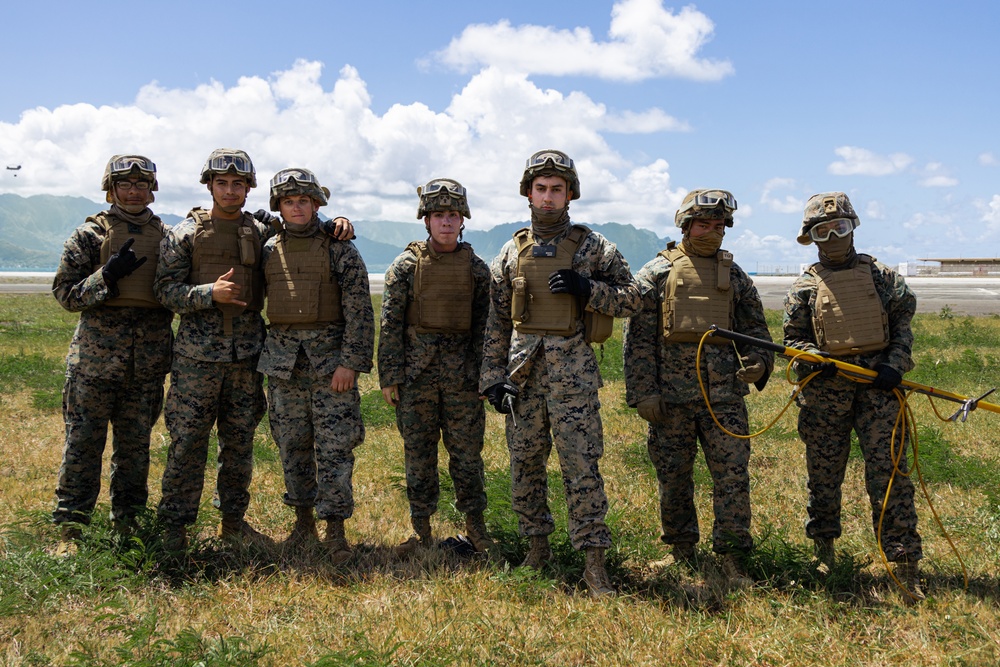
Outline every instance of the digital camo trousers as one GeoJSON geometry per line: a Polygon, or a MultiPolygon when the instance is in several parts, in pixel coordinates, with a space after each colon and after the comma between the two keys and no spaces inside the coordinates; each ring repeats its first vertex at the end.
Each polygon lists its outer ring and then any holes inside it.
{"type": "Polygon", "coordinates": [[[851,430],[857,434],[865,468],[865,484],[870,503],[873,530],[878,534],[881,516],[881,546],[889,562],[920,560],[922,556],[922,541],[917,529],[917,517],[914,502],[914,487],[907,473],[909,469],[904,444],[901,451],[901,435],[907,430],[899,424],[894,445],[892,440],[900,405],[894,393],[873,389],[870,385],[852,382],[844,378],[836,378],[832,381],[813,381],[803,391],[803,398],[807,405],[800,408],[798,427],[800,437],[806,446],[809,496],[806,532],[810,538],[838,538],[841,534],[842,488],[851,447],[851,430]],[[893,475],[894,457],[898,457],[898,473],[893,475]]]}
{"type": "MultiPolygon", "coordinates": [[[[665,406],[667,422],[649,424],[647,450],[656,471],[659,488],[662,541],[668,544],[693,544],[699,541],[700,535],[694,500],[693,467],[700,442],[713,483],[713,502],[714,520],[712,532],[713,550],[718,553],[750,550],[754,546],[750,532],[751,516],[749,472],[750,441],[728,435],[718,428],[704,404],[700,402],[665,406]]],[[[741,401],[713,404],[713,409],[720,423],[734,434],[748,434],[748,418],[745,404],[741,401]]]]}
{"type": "Polygon", "coordinates": [[[286,488],[283,500],[286,505],[300,507],[316,507],[318,517],[323,520],[351,518],[354,508],[352,478],[355,458],[352,450],[364,441],[365,431],[361,416],[360,395],[357,386],[346,392],[338,393],[331,389],[332,374],[317,376],[305,354],[300,350],[290,379],[268,376],[269,418],[272,434],[279,447],[286,488]]]}
{"type": "Polygon", "coordinates": [[[610,532],[605,522],[608,506],[599,464],[604,448],[600,404],[596,389],[568,395],[555,395],[547,390],[544,369],[539,370],[540,364],[536,364],[529,376],[526,386],[514,402],[514,415],[506,417],[506,432],[512,479],[512,506],[519,519],[519,529],[522,535],[533,536],[550,535],[554,530],[554,522],[548,505],[547,462],[554,442],[558,454],[568,508],[568,530],[572,546],[578,550],[588,547],[611,547],[610,532]]]}
{"type": "Polygon", "coordinates": [[[249,504],[249,488],[252,476],[254,432],[266,409],[261,374],[256,371],[257,357],[231,362],[204,362],[175,354],[164,416],[171,439],[162,482],[162,496],[158,510],[159,519],[168,523],[191,524],[196,520],[203,487],[212,425],[217,425],[218,442],[217,475],[214,505],[224,514],[243,516],[249,504]]]}
{"type": "Polygon", "coordinates": [[[102,459],[106,444],[109,422],[112,427],[112,452],[110,470],[111,519],[120,520],[132,517],[145,508],[148,497],[147,479],[149,466],[150,433],[163,408],[163,376],[141,380],[136,379],[120,382],[68,373],[63,391],[63,412],[66,435],[62,463],[59,471],[53,520],[57,523],[68,521],[88,523],[100,492],[102,459]]]}
{"type": "Polygon", "coordinates": [[[412,517],[428,517],[436,511],[440,494],[438,467],[438,443],[442,440],[449,457],[449,472],[455,489],[456,509],[462,513],[483,512],[487,505],[482,454],[485,425],[485,411],[476,389],[454,384],[432,372],[424,372],[412,382],[399,386],[399,405],[396,410],[397,426],[403,440],[408,500],[412,517]]]}

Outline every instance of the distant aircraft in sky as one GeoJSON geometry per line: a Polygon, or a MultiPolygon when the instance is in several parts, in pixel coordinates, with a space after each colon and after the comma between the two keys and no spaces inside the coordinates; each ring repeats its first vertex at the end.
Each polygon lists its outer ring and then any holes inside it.
{"type": "MultiPolygon", "coordinates": [[[[21,169],[21,165],[15,165],[13,166],[9,165],[5,168],[8,170],[16,172],[20,170],[21,169]]],[[[17,177],[17,173],[13,173],[14,177],[17,177]]]]}

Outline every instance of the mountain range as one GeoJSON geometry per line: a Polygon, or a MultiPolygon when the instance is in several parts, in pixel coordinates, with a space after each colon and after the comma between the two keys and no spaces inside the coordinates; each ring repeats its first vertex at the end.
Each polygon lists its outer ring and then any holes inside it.
{"type": "MultiPolygon", "coordinates": [[[[0,269],[54,271],[59,262],[63,243],[85,218],[107,208],[107,204],[99,203],[80,197],[41,195],[26,197],[10,194],[0,194],[0,269]]],[[[373,221],[354,221],[357,238],[354,242],[360,251],[370,273],[382,273],[409,242],[427,238],[423,224],[415,222],[373,221]]],[[[585,224],[615,243],[635,272],[664,247],[669,239],[658,237],[654,232],[615,222],[585,224]]],[[[500,224],[488,230],[466,230],[463,238],[489,263],[515,231],[527,225],[525,221],[500,224]]],[[[182,220],[178,215],[162,214],[161,218],[166,225],[174,225],[182,220]]]]}

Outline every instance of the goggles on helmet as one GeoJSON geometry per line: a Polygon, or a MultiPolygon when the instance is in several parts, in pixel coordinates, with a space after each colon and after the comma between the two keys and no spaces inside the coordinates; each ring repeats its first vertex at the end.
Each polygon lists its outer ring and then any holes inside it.
{"type": "Polygon", "coordinates": [[[737,210],[737,202],[735,198],[732,194],[720,191],[707,191],[698,194],[687,202],[679,209],[678,213],[683,213],[694,208],[702,208],[711,209],[721,206],[730,212],[737,210]]]}
{"type": "Polygon", "coordinates": [[[831,235],[835,235],[840,238],[844,238],[851,234],[857,226],[855,219],[847,218],[838,218],[819,223],[811,228],[808,233],[811,239],[816,242],[825,242],[830,239],[831,235]]]}
{"type": "Polygon", "coordinates": [[[141,156],[121,156],[112,160],[109,166],[110,174],[114,177],[128,175],[135,169],[144,174],[154,176],[156,172],[156,167],[153,162],[141,156]]]}
{"type": "Polygon", "coordinates": [[[443,190],[456,197],[466,197],[467,193],[466,189],[458,183],[449,179],[438,179],[429,182],[425,185],[418,188],[418,196],[432,196],[438,194],[443,190]]]}
{"type": "Polygon", "coordinates": [[[554,167],[559,170],[566,170],[575,171],[575,166],[573,160],[562,153],[549,150],[545,150],[534,153],[526,162],[526,169],[531,169],[540,167],[544,167],[547,163],[551,161],[554,167]]]}
{"type": "Polygon", "coordinates": [[[233,170],[242,175],[254,175],[254,169],[252,163],[246,158],[239,155],[223,154],[213,156],[208,163],[208,171],[223,173],[233,170]]]}
{"type": "Polygon", "coordinates": [[[297,169],[285,169],[277,173],[270,181],[270,187],[275,188],[292,181],[301,185],[308,184],[320,185],[315,175],[308,171],[297,169]]]}

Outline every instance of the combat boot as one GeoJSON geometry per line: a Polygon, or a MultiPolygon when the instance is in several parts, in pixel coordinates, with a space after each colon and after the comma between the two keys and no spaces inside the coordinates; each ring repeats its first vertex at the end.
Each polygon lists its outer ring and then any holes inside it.
{"type": "Polygon", "coordinates": [[[118,537],[124,540],[129,538],[137,532],[138,528],[138,520],[133,516],[112,520],[112,526],[115,533],[118,537]]]}
{"type": "Polygon", "coordinates": [[[244,519],[243,515],[231,514],[223,514],[220,530],[220,538],[227,541],[235,543],[241,543],[246,546],[262,544],[267,538],[261,533],[256,530],[244,519]]]}
{"type": "Polygon", "coordinates": [[[305,507],[295,506],[296,517],[296,521],[286,543],[292,546],[302,545],[310,541],[318,541],[319,539],[314,511],[312,507],[305,507]]]}
{"type": "Polygon", "coordinates": [[[164,551],[171,554],[179,554],[185,551],[188,546],[188,540],[187,527],[182,524],[167,524],[163,531],[161,539],[164,551]]]}
{"type": "Polygon", "coordinates": [[[895,576],[906,589],[903,593],[903,603],[909,606],[916,604],[926,599],[921,587],[919,567],[917,561],[898,562],[894,569],[895,576]]]}
{"type": "Polygon", "coordinates": [[[56,548],[56,555],[65,557],[75,555],[78,549],[78,542],[82,536],[82,532],[79,526],[73,523],[67,522],[60,525],[60,537],[59,542],[56,548]]]}
{"type": "Polygon", "coordinates": [[[552,555],[549,543],[549,538],[545,535],[536,535],[531,537],[531,546],[527,555],[521,566],[539,570],[546,563],[550,561],[552,555]]]}
{"type": "Polygon", "coordinates": [[[813,549],[814,555],[821,565],[825,567],[828,572],[832,570],[835,564],[835,559],[834,538],[815,538],[813,541],[813,549]]]}
{"type": "Polygon", "coordinates": [[[347,541],[345,533],[344,519],[340,518],[336,518],[327,520],[325,537],[321,543],[328,555],[332,564],[337,565],[344,563],[351,557],[352,551],[347,541]]]}
{"type": "Polygon", "coordinates": [[[466,515],[466,530],[467,536],[475,548],[477,552],[490,552],[495,549],[495,542],[489,537],[482,512],[471,512],[466,515]]]}
{"type": "Polygon", "coordinates": [[[695,564],[696,554],[694,543],[677,543],[672,546],[671,552],[675,563],[689,566],[695,564]]]}
{"type": "Polygon", "coordinates": [[[747,588],[753,585],[753,581],[747,576],[743,568],[739,554],[733,553],[727,553],[722,555],[721,560],[721,566],[722,572],[727,582],[730,587],[742,589],[747,588]]]}
{"type": "Polygon", "coordinates": [[[615,595],[615,590],[612,586],[605,565],[605,549],[598,547],[586,547],[586,563],[583,577],[592,598],[597,598],[615,595]]]}
{"type": "Polygon", "coordinates": [[[395,548],[396,555],[401,557],[410,555],[416,551],[420,546],[427,547],[432,546],[432,533],[429,516],[411,516],[411,523],[415,534],[410,537],[395,548]]]}

